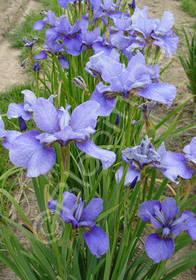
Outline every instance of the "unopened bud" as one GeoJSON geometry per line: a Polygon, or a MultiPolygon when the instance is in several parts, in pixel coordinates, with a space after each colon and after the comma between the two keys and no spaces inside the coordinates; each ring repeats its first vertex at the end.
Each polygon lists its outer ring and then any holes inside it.
{"type": "Polygon", "coordinates": [[[78,76],[74,78],[72,82],[74,85],[84,90],[88,89],[87,88],[85,82],[81,76],[78,76]]]}

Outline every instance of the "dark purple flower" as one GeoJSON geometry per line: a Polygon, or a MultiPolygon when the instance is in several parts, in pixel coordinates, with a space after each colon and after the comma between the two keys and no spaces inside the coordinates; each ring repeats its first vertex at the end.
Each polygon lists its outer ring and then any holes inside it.
{"type": "MultiPolygon", "coordinates": [[[[74,229],[82,228],[84,232],[83,233],[84,238],[88,247],[93,255],[94,255],[98,258],[107,252],[109,247],[109,240],[107,235],[104,230],[96,226],[94,221],[98,216],[100,212],[102,212],[103,208],[102,203],[103,203],[102,199],[98,198],[94,198],[87,204],[84,209],[85,201],[80,200],[77,205],[77,198],[74,194],[67,192],[63,192],[63,200],[62,207],[60,211],[60,217],[67,223],[72,223],[73,230],[74,229]]],[[[52,200],[47,203],[48,208],[55,212],[57,204],[57,200],[52,200]]]]}
{"type": "Polygon", "coordinates": [[[26,44],[23,46],[30,48],[28,49],[32,49],[33,46],[36,42],[37,44],[38,39],[37,38],[33,38],[33,40],[31,41],[27,40],[27,38],[25,37],[23,37],[23,42],[26,44]]]}
{"type": "Polygon", "coordinates": [[[128,4],[131,9],[135,9],[136,8],[135,1],[136,0],[133,0],[131,4],[128,4]]]}
{"type": "Polygon", "coordinates": [[[120,125],[120,113],[118,112],[116,117],[115,124],[116,125],[120,125]]]}
{"type": "Polygon", "coordinates": [[[27,126],[23,118],[21,117],[18,118],[19,122],[20,131],[23,131],[27,129],[27,126]]]}
{"type": "Polygon", "coordinates": [[[39,61],[36,61],[34,65],[33,64],[33,68],[34,72],[38,72],[40,69],[39,61]]]}
{"type": "Polygon", "coordinates": [[[47,54],[45,50],[41,50],[39,54],[34,56],[34,60],[43,60],[47,58],[47,54]]]}
{"type": "Polygon", "coordinates": [[[77,3],[80,1],[78,0],[58,0],[59,5],[63,8],[67,8],[67,5],[70,4],[77,3]]]}
{"type": "Polygon", "coordinates": [[[174,198],[167,198],[162,204],[156,200],[146,201],[141,204],[138,215],[141,218],[143,222],[147,222],[151,221],[152,225],[157,229],[161,229],[161,233],[153,233],[148,236],[145,242],[145,248],[147,253],[149,257],[153,259],[155,263],[159,263],[162,260],[169,258],[173,255],[175,246],[172,236],[176,236],[180,234],[181,230],[186,230],[190,235],[192,239],[196,239],[196,220],[194,217],[194,213],[187,211],[183,212],[177,219],[178,212],[179,214],[179,209],[176,204],[174,198]]]}
{"type": "Polygon", "coordinates": [[[87,48],[91,48],[94,43],[102,41],[102,37],[100,35],[100,29],[99,27],[94,29],[93,31],[87,31],[88,27],[88,24],[89,20],[85,17],[87,16],[83,16],[81,17],[80,26],[82,40],[82,44],[87,48]]]}

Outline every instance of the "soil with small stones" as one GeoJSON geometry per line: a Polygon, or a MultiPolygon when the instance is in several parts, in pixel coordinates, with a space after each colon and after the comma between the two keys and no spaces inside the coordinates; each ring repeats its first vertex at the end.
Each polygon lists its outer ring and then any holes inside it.
{"type": "MultiPolygon", "coordinates": [[[[0,27],[1,25],[0,34],[0,91],[3,91],[14,85],[24,83],[28,79],[24,71],[20,66],[21,62],[17,59],[21,51],[17,49],[11,49],[8,41],[4,39],[6,33],[12,31],[14,26],[20,23],[23,16],[33,9],[36,10],[43,8],[37,2],[26,0],[0,0],[0,27]]],[[[175,60],[163,74],[162,77],[163,81],[174,84],[178,90],[178,96],[170,109],[164,105],[157,109],[155,114],[161,118],[165,117],[165,113],[170,112],[185,101],[191,97],[191,93],[187,89],[187,85],[188,81],[180,62],[176,53],[171,57],[175,60]]],[[[140,8],[148,5],[148,16],[161,19],[164,11],[172,11],[175,18],[175,28],[180,29],[182,23],[187,27],[193,25],[195,19],[191,17],[180,8],[180,1],[168,0],[163,1],[161,0],[138,0],[136,4],[140,8]]],[[[167,148],[174,152],[182,152],[182,143],[187,145],[196,134],[196,129],[187,132],[181,135],[182,142],[175,137],[170,137],[166,142],[167,148]]],[[[183,109],[180,115],[184,117],[178,125],[178,128],[183,127],[195,122],[193,115],[195,111],[195,105],[190,101],[183,109]]],[[[21,204],[22,207],[25,213],[28,213],[29,219],[33,222],[38,215],[38,209],[36,201],[34,197],[31,197],[21,204]]],[[[196,279],[196,268],[194,267],[173,278],[177,280],[191,280],[196,279]]],[[[12,271],[3,265],[0,271],[0,280],[14,280],[18,279],[12,271]]],[[[23,177],[19,184],[20,188],[14,197],[21,199],[32,194],[28,189],[28,191],[22,190],[23,186],[31,183],[23,177]]],[[[192,244],[181,251],[170,260],[170,264],[181,255],[191,250],[196,249],[196,242],[192,242],[192,244]]],[[[164,52],[162,52],[160,60],[160,68],[163,69],[172,59],[166,57],[164,52]]],[[[183,40],[180,40],[178,48],[178,52],[186,52],[183,40]]],[[[22,244],[27,244],[24,236],[17,230],[16,234],[19,237],[22,244]]],[[[17,222],[21,222],[14,211],[12,211],[12,218],[17,222]]],[[[171,191],[168,189],[165,194],[171,196],[171,191]]],[[[159,129],[159,134],[163,134],[163,129],[159,129]]],[[[172,186],[176,190],[177,185],[172,186]]],[[[192,188],[192,194],[196,194],[192,188]]]]}

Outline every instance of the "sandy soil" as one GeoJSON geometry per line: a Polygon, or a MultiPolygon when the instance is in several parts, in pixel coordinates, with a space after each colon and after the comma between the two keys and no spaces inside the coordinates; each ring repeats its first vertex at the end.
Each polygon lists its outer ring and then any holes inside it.
{"type": "Polygon", "coordinates": [[[21,61],[19,61],[18,57],[20,54],[20,50],[16,49],[10,48],[10,42],[4,39],[4,35],[8,32],[12,30],[13,26],[19,25],[24,18],[24,16],[28,14],[30,10],[38,10],[40,6],[38,2],[26,0],[0,0],[0,24],[1,28],[0,29],[0,92],[1,92],[7,89],[11,86],[24,83],[30,79],[26,74],[21,65],[21,61]]]}
{"type": "MultiPolygon", "coordinates": [[[[21,50],[11,49],[9,42],[3,39],[4,34],[12,29],[13,25],[20,24],[22,16],[33,9],[37,10],[40,6],[37,2],[26,0],[0,0],[0,27],[1,25],[0,34],[0,91],[4,90],[13,85],[26,81],[27,77],[20,65],[18,58],[21,50]]],[[[161,19],[164,11],[172,11],[175,18],[175,27],[180,28],[182,21],[187,25],[194,22],[194,18],[189,16],[179,8],[181,2],[173,0],[138,0],[136,4],[140,8],[147,6],[149,7],[149,11],[148,16],[149,16],[161,19]]],[[[190,94],[187,90],[186,84],[188,81],[180,62],[176,54],[172,57],[175,59],[173,63],[163,75],[164,81],[173,83],[178,88],[178,98],[177,100],[178,104],[182,102],[190,96],[190,94]]],[[[38,211],[35,199],[29,199],[29,204],[25,203],[23,205],[23,209],[30,210],[29,216],[31,221],[38,213],[38,211]]],[[[175,278],[177,280],[191,280],[196,279],[196,272],[195,267],[185,272],[175,278]]],[[[7,267],[3,267],[0,272],[0,280],[14,280],[18,279],[7,267]]],[[[170,61],[163,52],[161,55],[161,69],[167,65],[170,61]]],[[[180,52],[183,48],[183,42],[180,42],[178,49],[180,52]]],[[[193,243],[191,247],[187,247],[187,252],[196,245],[193,243]]],[[[21,242],[25,242],[24,237],[21,236],[21,242]]],[[[25,178],[22,183],[20,183],[21,188],[25,181],[25,178]]],[[[191,138],[186,140],[188,144],[191,138]]],[[[15,218],[17,222],[17,217],[15,217],[15,218]]],[[[23,193],[24,198],[25,193],[23,193]]]]}

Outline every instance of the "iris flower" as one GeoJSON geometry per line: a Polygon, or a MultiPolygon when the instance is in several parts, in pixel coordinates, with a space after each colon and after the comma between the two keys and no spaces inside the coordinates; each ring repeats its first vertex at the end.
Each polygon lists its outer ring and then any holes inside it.
{"type": "MultiPolygon", "coordinates": [[[[63,196],[63,200],[62,207],[60,213],[60,217],[67,223],[71,223],[73,229],[83,228],[83,236],[92,254],[98,258],[107,252],[109,247],[109,242],[108,237],[104,230],[97,226],[96,226],[94,221],[98,216],[100,212],[102,212],[103,208],[102,204],[103,200],[99,198],[93,198],[85,207],[85,201],[80,200],[77,205],[77,197],[73,194],[68,192],[64,192],[63,196]]],[[[57,200],[52,200],[47,203],[48,208],[55,212],[57,204],[57,200]]]]}
{"type": "Polygon", "coordinates": [[[90,134],[94,134],[98,116],[99,104],[94,101],[88,101],[76,107],[70,116],[68,111],[71,106],[67,106],[66,110],[63,107],[57,110],[50,101],[39,97],[33,107],[33,114],[34,120],[39,130],[43,131],[43,133],[37,130],[31,130],[23,133],[14,139],[13,144],[9,150],[9,156],[12,163],[17,166],[27,168],[27,177],[36,177],[49,171],[55,163],[56,158],[56,154],[52,144],[57,141],[62,146],[66,146],[71,141],[75,141],[78,148],[82,151],[93,157],[100,159],[105,170],[112,164],[113,164],[116,158],[115,153],[96,146],[90,139],[90,134]]]}
{"type": "Polygon", "coordinates": [[[169,258],[173,255],[175,246],[172,236],[176,236],[180,234],[181,230],[186,230],[192,239],[195,240],[196,238],[196,220],[193,213],[191,211],[187,211],[183,212],[177,217],[179,210],[177,206],[174,198],[167,198],[162,204],[156,200],[146,201],[142,203],[140,207],[138,216],[142,219],[143,222],[147,222],[151,221],[152,225],[157,229],[161,229],[159,233],[153,233],[148,236],[145,242],[145,248],[148,256],[153,259],[155,263],[159,263],[162,260],[169,258]]]}
{"type": "MultiPolygon", "coordinates": [[[[140,172],[147,166],[155,167],[160,170],[165,177],[174,182],[179,183],[176,180],[177,176],[187,179],[191,178],[193,171],[186,163],[186,159],[184,155],[179,153],[174,153],[166,150],[163,142],[160,147],[156,151],[149,138],[146,136],[145,140],[142,140],[141,144],[132,148],[127,148],[121,152],[121,158],[125,163],[129,164],[129,168],[127,173],[125,177],[125,185],[130,185],[134,182],[140,181],[140,172]]],[[[120,182],[123,174],[123,166],[117,170],[115,177],[117,182],[120,182]]]]}

